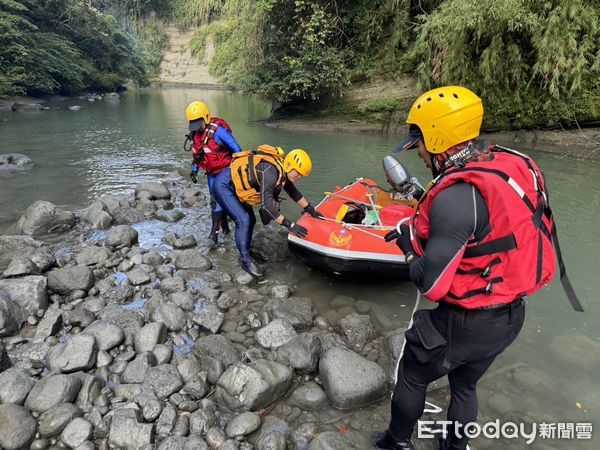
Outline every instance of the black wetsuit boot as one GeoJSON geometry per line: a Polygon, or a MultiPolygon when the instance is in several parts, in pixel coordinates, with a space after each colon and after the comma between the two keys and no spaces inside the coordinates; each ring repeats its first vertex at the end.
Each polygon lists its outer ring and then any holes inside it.
{"type": "Polygon", "coordinates": [[[375,448],[379,450],[414,450],[415,448],[412,443],[411,439],[401,440],[396,440],[388,431],[384,433],[376,433],[372,435],[372,442],[375,448]]]}
{"type": "Polygon", "coordinates": [[[225,235],[226,235],[230,233],[230,230],[228,222],[228,216],[226,212],[222,210],[221,215],[221,229],[225,235]]]}
{"type": "Polygon", "coordinates": [[[222,225],[222,223],[221,216],[225,213],[221,212],[214,212],[214,210],[211,214],[212,223],[211,230],[209,235],[209,239],[213,241],[213,242],[215,246],[218,242],[218,232],[222,225]]]}

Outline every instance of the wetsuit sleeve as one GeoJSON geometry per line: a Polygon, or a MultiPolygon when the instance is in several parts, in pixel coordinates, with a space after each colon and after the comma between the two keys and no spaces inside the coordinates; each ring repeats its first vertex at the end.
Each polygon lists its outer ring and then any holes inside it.
{"type": "Polygon", "coordinates": [[[215,142],[220,145],[226,146],[232,153],[236,153],[242,150],[240,146],[234,137],[227,129],[222,126],[219,126],[216,131],[214,135],[215,142]]]}
{"type": "Polygon", "coordinates": [[[278,174],[276,167],[271,164],[264,162],[260,162],[256,168],[257,176],[260,187],[261,201],[261,206],[273,220],[279,216],[279,211],[275,199],[275,190],[277,186],[278,174]]]}
{"type": "Polygon", "coordinates": [[[487,227],[489,220],[488,210],[484,200],[479,191],[472,185],[465,183],[459,183],[449,187],[438,194],[432,203],[430,214],[430,236],[426,244],[423,255],[412,262],[410,269],[411,279],[430,301],[438,301],[447,294],[465,250],[468,241],[475,236],[479,236],[487,227]]]}
{"type": "Polygon", "coordinates": [[[285,183],[283,188],[293,201],[298,202],[303,196],[300,191],[299,191],[295,185],[295,184],[288,180],[285,183]]]}

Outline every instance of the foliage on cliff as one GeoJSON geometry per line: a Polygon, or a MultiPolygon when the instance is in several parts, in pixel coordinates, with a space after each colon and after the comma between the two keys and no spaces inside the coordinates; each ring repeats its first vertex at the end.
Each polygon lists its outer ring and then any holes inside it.
{"type": "Polygon", "coordinates": [[[96,8],[93,3],[80,0],[0,0],[0,95],[19,94],[73,93],[86,89],[113,90],[129,79],[145,85],[150,80],[153,68],[157,66],[156,55],[151,55],[141,41],[119,27],[113,17],[96,8]]]}
{"type": "Polygon", "coordinates": [[[201,32],[195,41],[194,48],[201,58],[206,36],[211,35],[218,49],[210,65],[211,72],[233,87],[260,94],[276,102],[312,101],[341,94],[351,82],[368,80],[374,76],[392,78],[403,72],[415,75],[422,89],[448,84],[464,85],[479,93],[485,101],[487,125],[504,128],[559,125],[600,119],[600,1],[578,0],[270,0],[212,0],[212,16],[219,15],[220,20],[201,32]]]}

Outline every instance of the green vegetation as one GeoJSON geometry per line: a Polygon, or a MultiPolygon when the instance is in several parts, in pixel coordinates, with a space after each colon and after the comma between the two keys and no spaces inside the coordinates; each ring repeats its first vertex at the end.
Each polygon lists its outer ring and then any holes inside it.
{"type": "Polygon", "coordinates": [[[119,27],[114,17],[103,13],[99,8],[111,6],[82,0],[0,0],[0,95],[25,94],[75,93],[86,89],[113,90],[119,88],[124,82],[132,80],[140,84],[147,84],[156,73],[163,43],[152,28],[138,28],[138,33],[130,33],[119,27]]]}
{"type": "MultiPolygon", "coordinates": [[[[421,90],[448,84],[464,85],[479,93],[485,101],[487,127],[514,128],[548,126],[598,120],[600,113],[600,2],[596,0],[419,0],[224,0],[211,2],[211,16],[219,15],[220,20],[200,32],[194,41],[193,50],[202,58],[207,37],[211,35],[218,49],[210,65],[211,73],[233,87],[259,94],[279,104],[317,101],[338,96],[352,83],[368,81],[374,77],[394,78],[403,73],[415,75],[421,90]]],[[[378,98],[373,105],[360,105],[363,111],[381,108],[391,115],[392,104],[378,98]]]]}

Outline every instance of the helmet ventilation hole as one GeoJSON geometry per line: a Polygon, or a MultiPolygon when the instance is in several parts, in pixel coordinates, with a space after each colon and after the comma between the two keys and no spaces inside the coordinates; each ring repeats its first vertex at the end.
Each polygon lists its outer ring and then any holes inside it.
{"type": "Polygon", "coordinates": [[[457,100],[459,98],[457,94],[455,93],[453,93],[453,95],[457,100]]]}

